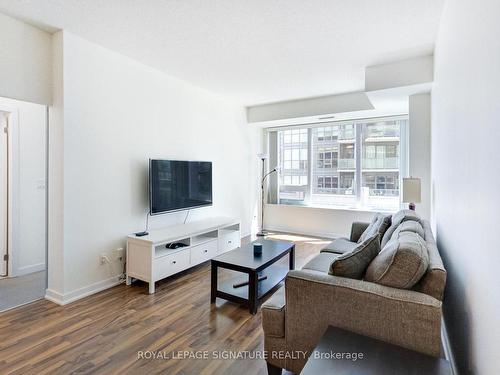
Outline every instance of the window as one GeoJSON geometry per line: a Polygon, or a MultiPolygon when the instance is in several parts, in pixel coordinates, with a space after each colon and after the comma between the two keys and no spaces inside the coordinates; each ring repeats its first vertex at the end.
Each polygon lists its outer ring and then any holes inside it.
{"type": "Polygon", "coordinates": [[[405,146],[401,141],[401,131],[406,127],[407,119],[402,117],[394,120],[376,119],[360,122],[324,123],[320,125],[281,130],[273,130],[277,135],[275,144],[270,146],[270,153],[276,155],[280,169],[277,193],[277,203],[319,206],[335,206],[391,210],[397,210],[400,204],[399,191],[401,172],[400,148],[405,146]]]}
{"type": "Polygon", "coordinates": [[[279,181],[280,189],[279,193],[280,201],[293,203],[294,202],[300,202],[305,199],[308,182],[308,129],[293,129],[278,132],[278,143],[280,168],[279,181]]]}
{"type": "Polygon", "coordinates": [[[316,161],[317,168],[327,169],[329,168],[333,168],[338,166],[338,152],[332,148],[326,148],[328,149],[320,148],[317,154],[317,163],[316,161]]]}
{"type": "Polygon", "coordinates": [[[333,193],[335,189],[336,191],[338,188],[338,177],[319,176],[321,177],[317,177],[317,182],[315,192],[320,192],[333,193]]]}

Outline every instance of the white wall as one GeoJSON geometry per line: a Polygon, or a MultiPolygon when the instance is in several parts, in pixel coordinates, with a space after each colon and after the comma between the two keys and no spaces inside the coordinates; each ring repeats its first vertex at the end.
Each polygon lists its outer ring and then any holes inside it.
{"type": "Polygon", "coordinates": [[[11,245],[12,261],[12,275],[17,276],[45,269],[46,241],[46,192],[45,185],[46,163],[46,107],[42,105],[4,98],[0,98],[0,109],[13,114],[9,124],[11,144],[12,188],[11,192],[12,206],[12,241],[11,245]]]}
{"type": "Polygon", "coordinates": [[[433,55],[428,56],[422,56],[385,64],[370,66],[365,69],[365,91],[371,91],[382,90],[390,88],[395,88],[433,82],[433,55]]]}
{"type": "Polygon", "coordinates": [[[318,236],[327,238],[344,237],[349,237],[351,229],[352,222],[356,221],[369,222],[373,216],[374,212],[369,212],[357,210],[331,209],[287,205],[267,204],[265,210],[265,228],[271,230],[318,236]]]}
{"type": "Polygon", "coordinates": [[[410,176],[421,178],[421,203],[416,203],[416,210],[420,216],[429,220],[431,216],[430,212],[431,198],[431,97],[429,93],[411,95],[409,98],[409,145],[408,149],[409,173],[410,176]]]}
{"type": "Polygon", "coordinates": [[[365,92],[350,93],[287,101],[282,102],[258,105],[247,107],[247,120],[249,123],[266,122],[272,123],[277,120],[283,120],[300,119],[313,116],[317,119],[318,116],[337,113],[352,112],[374,109],[365,92]]]}
{"type": "Polygon", "coordinates": [[[51,35],[46,32],[0,13],[0,96],[44,104],[51,104],[51,71],[52,67],[51,54],[51,35]]]}
{"type": "MultiPolygon", "coordinates": [[[[64,31],[62,41],[63,48],[62,75],[64,79],[62,90],[63,122],[63,214],[55,215],[64,221],[63,251],[63,290],[55,290],[57,285],[49,285],[51,295],[67,300],[96,289],[105,284],[120,267],[116,264],[113,270],[99,264],[99,255],[125,245],[125,235],[143,229],[148,206],[147,195],[148,158],[165,158],[195,160],[209,160],[213,162],[214,207],[192,210],[189,221],[219,215],[235,216],[241,218],[243,235],[249,234],[257,214],[259,161],[256,156],[261,149],[262,131],[246,125],[244,108],[125,57],[84,40],[64,31]]],[[[151,218],[151,228],[182,222],[184,212],[151,218]]],[[[61,151],[61,139],[55,151],[61,151]]]]}
{"type": "Polygon", "coordinates": [[[445,318],[455,358],[462,374],[473,373],[485,375],[500,373],[500,359],[498,352],[500,341],[500,326],[498,322],[500,307],[499,269],[500,257],[498,234],[500,219],[498,212],[498,197],[500,182],[500,143],[500,93],[498,86],[500,79],[500,24],[498,20],[500,4],[497,0],[486,0],[475,2],[463,0],[455,0],[446,2],[435,53],[435,82],[432,94],[432,174],[434,201],[433,212],[438,245],[443,256],[448,273],[447,288],[444,301],[445,318]]]}
{"type": "Polygon", "coordinates": [[[53,86],[53,102],[49,109],[49,121],[48,158],[49,162],[48,179],[48,257],[48,294],[52,294],[53,298],[58,300],[62,297],[64,290],[64,196],[64,175],[63,171],[64,165],[64,91],[63,82],[64,78],[63,61],[63,32],[59,31],[52,36],[53,86]]]}

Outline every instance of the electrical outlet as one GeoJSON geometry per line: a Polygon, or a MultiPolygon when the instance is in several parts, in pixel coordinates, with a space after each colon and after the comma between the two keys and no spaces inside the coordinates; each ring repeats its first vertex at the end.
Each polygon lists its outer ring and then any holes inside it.
{"type": "Polygon", "coordinates": [[[105,253],[102,253],[99,258],[100,264],[101,265],[105,265],[106,263],[106,259],[107,257],[105,253]]]}
{"type": "Polygon", "coordinates": [[[117,248],[113,250],[113,259],[117,260],[121,262],[124,260],[125,253],[123,248],[117,248]]]}

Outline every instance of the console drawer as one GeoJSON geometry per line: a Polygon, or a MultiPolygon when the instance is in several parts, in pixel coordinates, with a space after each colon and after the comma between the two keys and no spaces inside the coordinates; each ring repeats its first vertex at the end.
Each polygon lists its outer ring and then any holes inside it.
{"type": "Polygon", "coordinates": [[[190,251],[186,249],[170,255],[154,259],[155,280],[159,280],[188,268],[190,264],[190,251]]]}
{"type": "Polygon", "coordinates": [[[232,231],[230,232],[225,233],[220,237],[219,238],[218,249],[218,253],[224,253],[224,252],[232,250],[240,246],[241,242],[240,233],[239,231],[232,231]]]}
{"type": "Polygon", "coordinates": [[[201,263],[210,259],[217,255],[217,251],[218,243],[217,239],[212,240],[200,245],[193,246],[191,249],[191,265],[195,265],[201,263]]]}

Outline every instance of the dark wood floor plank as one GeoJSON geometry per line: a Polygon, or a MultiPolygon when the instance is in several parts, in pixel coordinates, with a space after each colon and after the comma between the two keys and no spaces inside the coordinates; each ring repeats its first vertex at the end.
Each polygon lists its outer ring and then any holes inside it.
{"type": "MultiPolygon", "coordinates": [[[[39,301],[0,314],[0,374],[161,374],[266,374],[265,361],[250,359],[213,359],[211,355],[225,351],[245,351],[249,353],[263,349],[263,336],[260,311],[253,317],[245,307],[218,299],[216,304],[210,305],[210,264],[206,263],[156,284],[156,294],[148,295],[146,283],[138,282],[129,287],[120,285],[64,306],[58,306],[46,300],[39,301]],[[182,351],[208,351],[211,359],[138,359],[138,351],[161,351],[169,355],[182,351]]],[[[270,237],[296,242],[296,264],[298,269],[329,241],[309,237],[277,234],[270,237]]],[[[222,270],[219,276],[222,282],[234,276],[234,271],[222,270]]]]}

